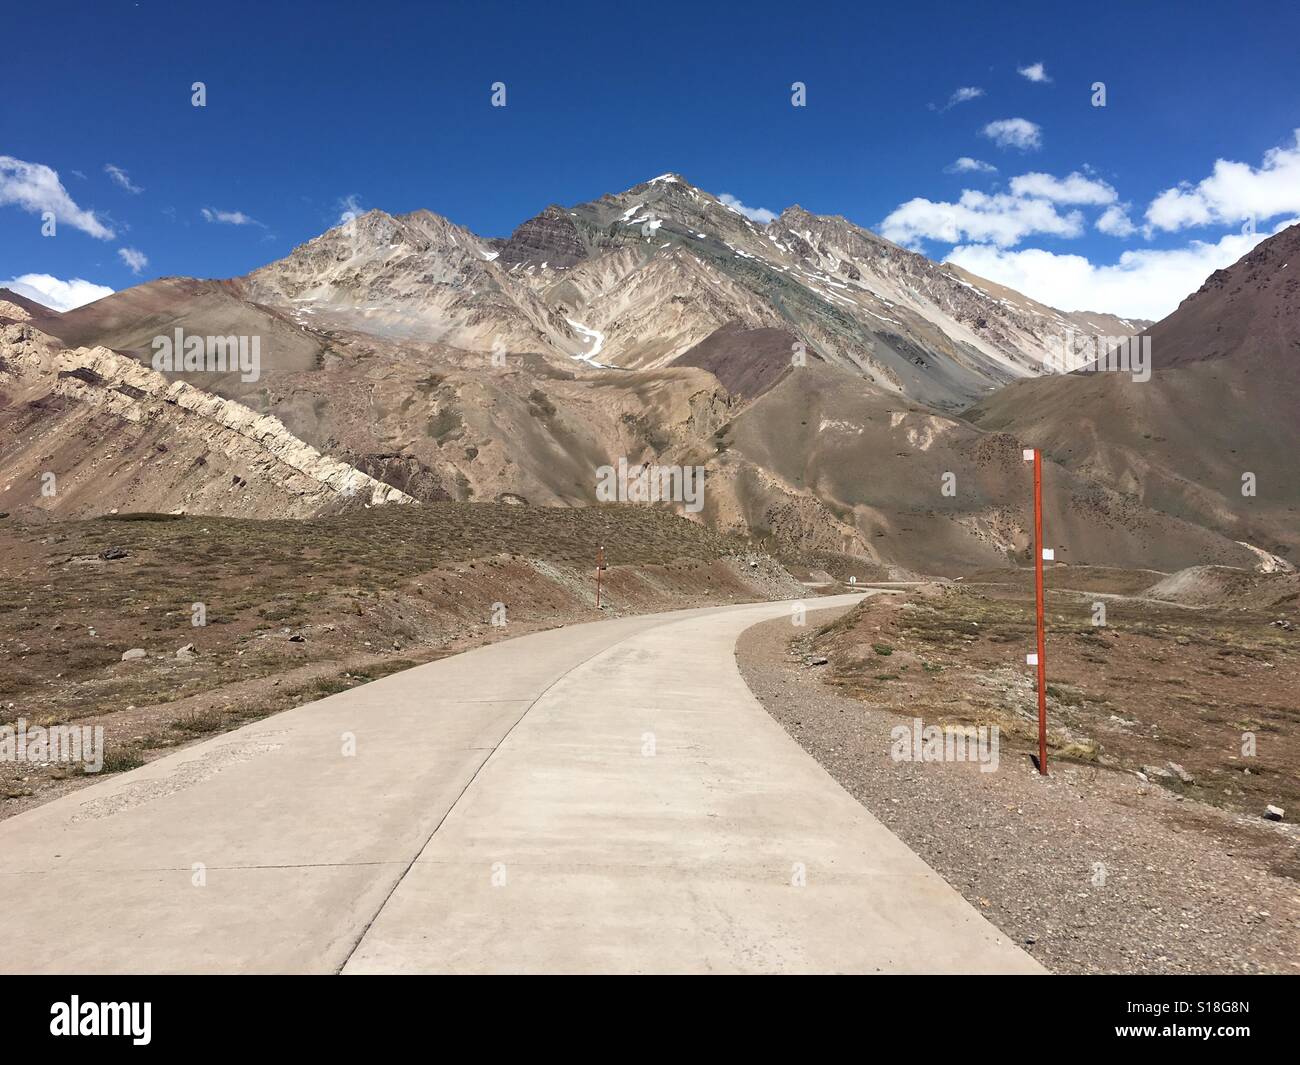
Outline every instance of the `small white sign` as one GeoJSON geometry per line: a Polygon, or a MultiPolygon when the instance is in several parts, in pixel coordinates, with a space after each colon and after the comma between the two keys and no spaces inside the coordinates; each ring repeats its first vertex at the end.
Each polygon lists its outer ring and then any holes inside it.
{"type": "Polygon", "coordinates": [[[856,585],[857,580],[856,576],[851,576],[850,579],[850,584],[852,585],[856,585]]]}
{"type": "Polygon", "coordinates": [[[1038,657],[1037,653],[1030,653],[1026,655],[1026,664],[1036,666],[1038,663],[1038,657]]]}
{"type": "Polygon", "coordinates": [[[1044,561],[1054,561],[1054,549],[1048,548],[1044,548],[1042,551],[1042,557],[1044,561]]]}
{"type": "Polygon", "coordinates": [[[1027,462],[1033,461],[1034,455],[1034,449],[1023,449],[1023,460],[1027,462]]]}

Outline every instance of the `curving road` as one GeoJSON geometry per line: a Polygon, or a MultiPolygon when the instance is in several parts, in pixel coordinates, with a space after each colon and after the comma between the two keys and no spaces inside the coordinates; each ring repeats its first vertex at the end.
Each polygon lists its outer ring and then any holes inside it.
{"type": "MultiPolygon", "coordinates": [[[[0,970],[12,972],[1033,972],[1043,971],[832,780],[759,706],[733,662],[735,638],[753,623],[790,614],[790,603],[763,603],[600,621],[522,637],[425,665],[257,722],[0,822],[0,893],[10,900],[0,970]]],[[[852,604],[857,595],[815,600],[816,608],[852,604]]]]}

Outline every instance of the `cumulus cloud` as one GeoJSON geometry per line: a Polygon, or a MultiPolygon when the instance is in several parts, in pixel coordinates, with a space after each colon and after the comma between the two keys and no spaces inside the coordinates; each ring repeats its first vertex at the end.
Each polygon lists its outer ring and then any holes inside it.
{"type": "Polygon", "coordinates": [[[1257,234],[1229,233],[1215,243],[1194,241],[1184,248],[1164,250],[1144,249],[1125,251],[1114,265],[1095,265],[1084,256],[1031,249],[1012,251],[991,246],[957,246],[945,259],[979,276],[1015,289],[1049,305],[1068,310],[1097,310],[1132,318],[1160,319],[1172,312],[1185,297],[1199,288],[1209,274],[1232,264],[1269,236],[1261,232],[1257,234]]]}
{"type": "Polygon", "coordinates": [[[30,273],[0,282],[0,286],[57,311],[67,311],[110,295],[115,291],[109,287],[92,283],[78,278],[64,281],[47,274],[30,273]]]}
{"type": "Polygon", "coordinates": [[[1041,61],[1018,68],[1018,73],[1029,81],[1037,83],[1047,83],[1053,81],[1046,72],[1044,63],[1041,61]]]}
{"type": "MultiPolygon", "coordinates": [[[[1095,224],[1103,232],[1118,236],[1130,235],[1135,228],[1126,213],[1129,205],[1120,203],[1117,191],[1107,182],[1075,170],[1063,178],[1044,172],[1029,172],[1009,179],[1007,191],[992,194],[966,189],[955,204],[915,198],[897,207],[880,225],[881,234],[905,246],[920,249],[924,241],[989,243],[1001,247],[1009,247],[1034,234],[1071,238],[1081,236],[1087,227],[1082,212],[1062,208],[1095,207],[1107,208],[1095,224]]],[[[950,173],[993,172],[997,168],[964,156],[945,169],[950,173]]]]}
{"type": "Polygon", "coordinates": [[[720,202],[753,221],[762,224],[766,224],[772,221],[777,217],[777,213],[765,208],[752,208],[745,205],[736,197],[727,193],[723,193],[718,197],[720,202]]]}
{"type": "Polygon", "coordinates": [[[127,172],[111,163],[106,163],[103,170],[108,173],[113,182],[126,191],[133,194],[141,194],[144,190],[132,182],[127,172]]]}
{"type": "Polygon", "coordinates": [[[1137,228],[1128,216],[1128,204],[1111,204],[1099,217],[1095,223],[1097,230],[1108,235],[1119,237],[1127,237],[1133,234],[1137,228]]]}
{"type": "Polygon", "coordinates": [[[987,194],[973,190],[964,190],[957,203],[935,202],[922,198],[915,198],[899,206],[881,223],[880,232],[888,239],[905,246],[916,247],[922,241],[928,239],[951,243],[967,240],[991,243],[999,247],[1010,247],[1030,234],[1044,234],[1062,237],[1077,237],[1084,232],[1084,216],[1077,210],[1062,215],[1052,201],[1003,193],[987,194]]]}
{"type": "Polygon", "coordinates": [[[118,249],[118,254],[124,263],[135,275],[139,275],[148,264],[148,259],[146,255],[137,249],[128,247],[122,247],[118,249]]]}
{"type": "Polygon", "coordinates": [[[996,173],[998,168],[985,162],[969,157],[960,157],[944,169],[946,173],[965,173],[969,172],[990,173],[996,173]]]}
{"type": "Polygon", "coordinates": [[[1035,150],[1041,147],[1041,127],[1030,121],[1018,117],[990,122],[980,131],[983,135],[993,140],[1000,148],[1014,148],[1024,151],[1035,150]]]}
{"type": "Polygon", "coordinates": [[[1171,231],[1214,223],[1231,224],[1252,220],[1257,222],[1300,211],[1300,129],[1294,130],[1294,144],[1270,149],[1257,169],[1245,163],[1217,159],[1211,175],[1194,185],[1186,182],[1164,191],[1153,200],[1146,212],[1147,223],[1156,228],[1171,231]]]}
{"type": "Polygon", "coordinates": [[[0,155],[0,205],[14,205],[36,214],[52,213],[57,222],[80,230],[95,238],[107,240],[114,238],[115,233],[90,211],[83,209],[75,203],[62,184],[56,171],[42,164],[23,161],[6,155],[0,155]]]}
{"type": "Polygon", "coordinates": [[[1092,179],[1076,171],[1062,179],[1046,173],[1032,172],[1013,178],[1010,183],[1012,193],[1019,196],[1043,198],[1056,203],[1100,206],[1115,202],[1119,198],[1115,189],[1103,181],[1092,179]]]}
{"type": "Polygon", "coordinates": [[[262,223],[240,211],[227,211],[203,207],[200,212],[202,217],[209,223],[229,224],[238,226],[251,225],[264,227],[262,223]]]}

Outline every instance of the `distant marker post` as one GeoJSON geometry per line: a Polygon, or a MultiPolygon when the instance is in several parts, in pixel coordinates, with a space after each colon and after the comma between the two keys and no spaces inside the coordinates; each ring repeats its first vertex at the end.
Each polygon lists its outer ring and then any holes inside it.
{"type": "Polygon", "coordinates": [[[602,572],[605,568],[604,553],[604,549],[601,545],[598,549],[596,568],[596,609],[601,609],[601,588],[602,572]]]}
{"type": "Polygon", "coordinates": [[[1039,449],[1023,449],[1024,460],[1033,462],[1034,549],[1035,561],[1036,631],[1036,652],[1028,657],[1029,664],[1037,665],[1038,724],[1039,730],[1039,758],[1038,763],[1040,774],[1047,775],[1045,648],[1043,564],[1045,559],[1054,557],[1054,552],[1043,547],[1042,489],[1041,482],[1041,453],[1039,449]]]}

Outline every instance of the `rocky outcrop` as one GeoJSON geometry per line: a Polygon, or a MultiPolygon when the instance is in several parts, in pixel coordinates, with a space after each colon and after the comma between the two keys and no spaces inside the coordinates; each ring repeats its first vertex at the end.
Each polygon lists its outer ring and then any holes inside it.
{"type": "MultiPolygon", "coordinates": [[[[139,428],[136,441],[153,440],[152,453],[169,455],[173,467],[179,455],[188,456],[190,465],[204,469],[197,495],[210,498],[214,471],[209,460],[219,454],[224,466],[246,472],[231,474],[236,488],[255,480],[259,498],[284,496],[281,513],[265,516],[304,516],[350,504],[376,505],[414,503],[414,497],[320,451],[293,435],[279,419],[165,376],[129,357],[103,347],[64,349],[33,328],[21,324],[0,327],[0,385],[23,401],[15,407],[41,406],[56,417],[88,409],[139,428]]],[[[38,427],[55,439],[58,426],[44,423],[38,427]]],[[[173,508],[186,505],[186,500],[172,499],[173,508]]]]}
{"type": "Polygon", "coordinates": [[[439,473],[409,454],[368,454],[352,458],[352,466],[386,484],[394,486],[420,502],[434,502],[450,500],[452,496],[447,490],[439,473]]]}
{"type": "Polygon", "coordinates": [[[568,213],[555,204],[546,208],[542,213],[520,225],[500,250],[500,262],[509,265],[520,263],[547,263],[552,266],[565,267],[576,264],[587,256],[587,249],[576,226],[568,213]]]}
{"type": "Polygon", "coordinates": [[[21,322],[30,320],[32,315],[23,308],[10,301],[0,298],[0,318],[9,319],[16,322],[21,322]]]}
{"type": "Polygon", "coordinates": [[[0,317],[14,321],[27,321],[35,319],[53,320],[60,317],[59,313],[23,295],[8,288],[0,287],[0,317]]]}

